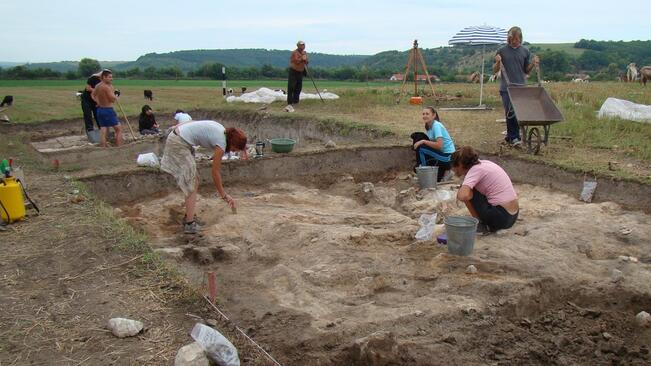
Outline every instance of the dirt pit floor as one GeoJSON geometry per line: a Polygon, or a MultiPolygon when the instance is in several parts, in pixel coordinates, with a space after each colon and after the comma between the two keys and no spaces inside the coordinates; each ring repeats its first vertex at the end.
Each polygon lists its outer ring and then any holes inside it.
{"type": "Polygon", "coordinates": [[[156,250],[169,258],[197,287],[205,285],[205,271],[216,271],[219,307],[284,365],[304,365],[507,364],[650,364],[651,328],[635,325],[635,315],[641,311],[651,312],[651,217],[644,213],[626,211],[614,203],[585,204],[570,196],[529,185],[517,185],[521,208],[519,220],[512,229],[477,237],[473,254],[467,258],[450,255],[442,244],[414,240],[420,213],[438,212],[439,216],[466,213],[466,209],[455,201],[454,184],[441,187],[435,191],[418,191],[407,172],[375,183],[355,182],[351,176],[341,176],[333,185],[283,182],[264,185],[226,187],[239,204],[236,215],[213,193],[205,190],[198,203],[203,229],[199,236],[180,235],[183,212],[181,193],[115,209],[120,216],[147,231],[156,250]],[[474,274],[465,273],[470,263],[479,270],[474,274]]]}

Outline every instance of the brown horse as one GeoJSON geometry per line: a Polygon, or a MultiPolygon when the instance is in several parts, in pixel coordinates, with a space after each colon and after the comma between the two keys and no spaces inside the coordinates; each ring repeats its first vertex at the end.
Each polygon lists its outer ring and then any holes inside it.
{"type": "Polygon", "coordinates": [[[643,66],[639,71],[640,79],[640,83],[646,86],[646,83],[648,80],[651,81],[651,66],[643,66]]]}

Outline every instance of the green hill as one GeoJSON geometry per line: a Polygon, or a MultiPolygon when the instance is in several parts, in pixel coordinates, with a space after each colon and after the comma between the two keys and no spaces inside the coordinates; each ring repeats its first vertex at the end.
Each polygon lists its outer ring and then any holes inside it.
{"type": "MultiPolygon", "coordinates": [[[[189,50],[158,54],[152,53],[139,57],[136,61],[123,63],[115,66],[117,70],[125,70],[137,67],[141,69],[152,67],[156,68],[177,66],[185,72],[197,69],[204,63],[219,63],[226,66],[239,67],[260,67],[264,65],[269,65],[279,68],[287,67],[291,51],[287,50],[243,49],[226,49],[224,50],[189,50]]],[[[369,57],[364,55],[335,55],[319,53],[309,53],[310,63],[323,68],[331,68],[345,66],[352,66],[369,57]]]]}

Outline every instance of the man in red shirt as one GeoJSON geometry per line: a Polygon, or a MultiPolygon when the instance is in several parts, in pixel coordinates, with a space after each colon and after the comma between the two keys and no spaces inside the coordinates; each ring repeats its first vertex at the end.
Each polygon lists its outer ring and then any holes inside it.
{"type": "Polygon", "coordinates": [[[292,105],[299,103],[300,94],[302,89],[302,84],[303,76],[306,75],[306,66],[308,63],[308,57],[305,51],[305,43],[302,41],[297,41],[297,49],[292,52],[290,57],[289,66],[288,88],[287,93],[287,100],[288,106],[286,107],[286,111],[293,112],[293,108],[292,105]]]}

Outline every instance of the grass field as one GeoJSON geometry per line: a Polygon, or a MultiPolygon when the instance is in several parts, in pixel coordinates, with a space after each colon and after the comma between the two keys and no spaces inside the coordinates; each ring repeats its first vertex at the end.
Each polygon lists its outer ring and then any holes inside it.
{"type": "MultiPolygon", "coordinates": [[[[552,83],[544,85],[563,113],[565,121],[552,126],[550,143],[539,156],[522,155],[528,158],[551,162],[565,168],[617,177],[625,177],[651,183],[651,124],[617,120],[601,120],[596,117],[596,113],[606,98],[610,96],[651,105],[651,88],[644,88],[635,83],[602,82],[584,84],[552,83]]],[[[319,88],[338,93],[340,99],[323,103],[317,100],[302,101],[293,116],[352,124],[368,124],[391,130],[406,139],[409,133],[423,129],[419,107],[408,105],[406,96],[400,104],[395,103],[400,84],[384,83],[326,82],[317,80],[319,88]]],[[[176,109],[215,109],[239,111],[256,111],[259,104],[226,103],[221,94],[221,84],[217,81],[172,81],[116,80],[115,84],[122,92],[121,103],[128,115],[135,116],[145,102],[153,107],[159,119],[171,119],[171,113],[176,109]],[[153,89],[154,102],[144,101],[142,89],[153,89]]],[[[40,121],[73,118],[81,118],[80,102],[75,96],[75,91],[83,86],[84,81],[0,81],[0,95],[14,95],[15,104],[6,112],[14,123],[30,123],[40,121]]],[[[484,103],[495,108],[489,111],[441,111],[442,119],[458,145],[469,144],[487,152],[519,153],[512,151],[503,151],[499,144],[506,125],[496,120],[504,118],[497,84],[491,83],[484,87],[484,103]]],[[[478,104],[479,86],[475,84],[444,83],[435,85],[436,92],[458,98],[457,100],[436,102],[426,97],[424,102],[438,108],[443,107],[478,104]]],[[[263,81],[229,81],[228,86],[237,89],[243,85],[252,90],[258,87],[285,88],[285,80],[263,81]]],[[[288,115],[281,110],[285,105],[279,102],[271,105],[265,112],[274,115],[288,115]]],[[[304,92],[315,92],[311,82],[307,78],[304,82],[304,92]]]]}
{"type": "Polygon", "coordinates": [[[532,46],[540,47],[543,50],[559,51],[563,51],[567,53],[571,56],[576,58],[580,56],[585,51],[584,49],[574,48],[574,43],[543,43],[541,44],[532,44],[532,46]]]}

